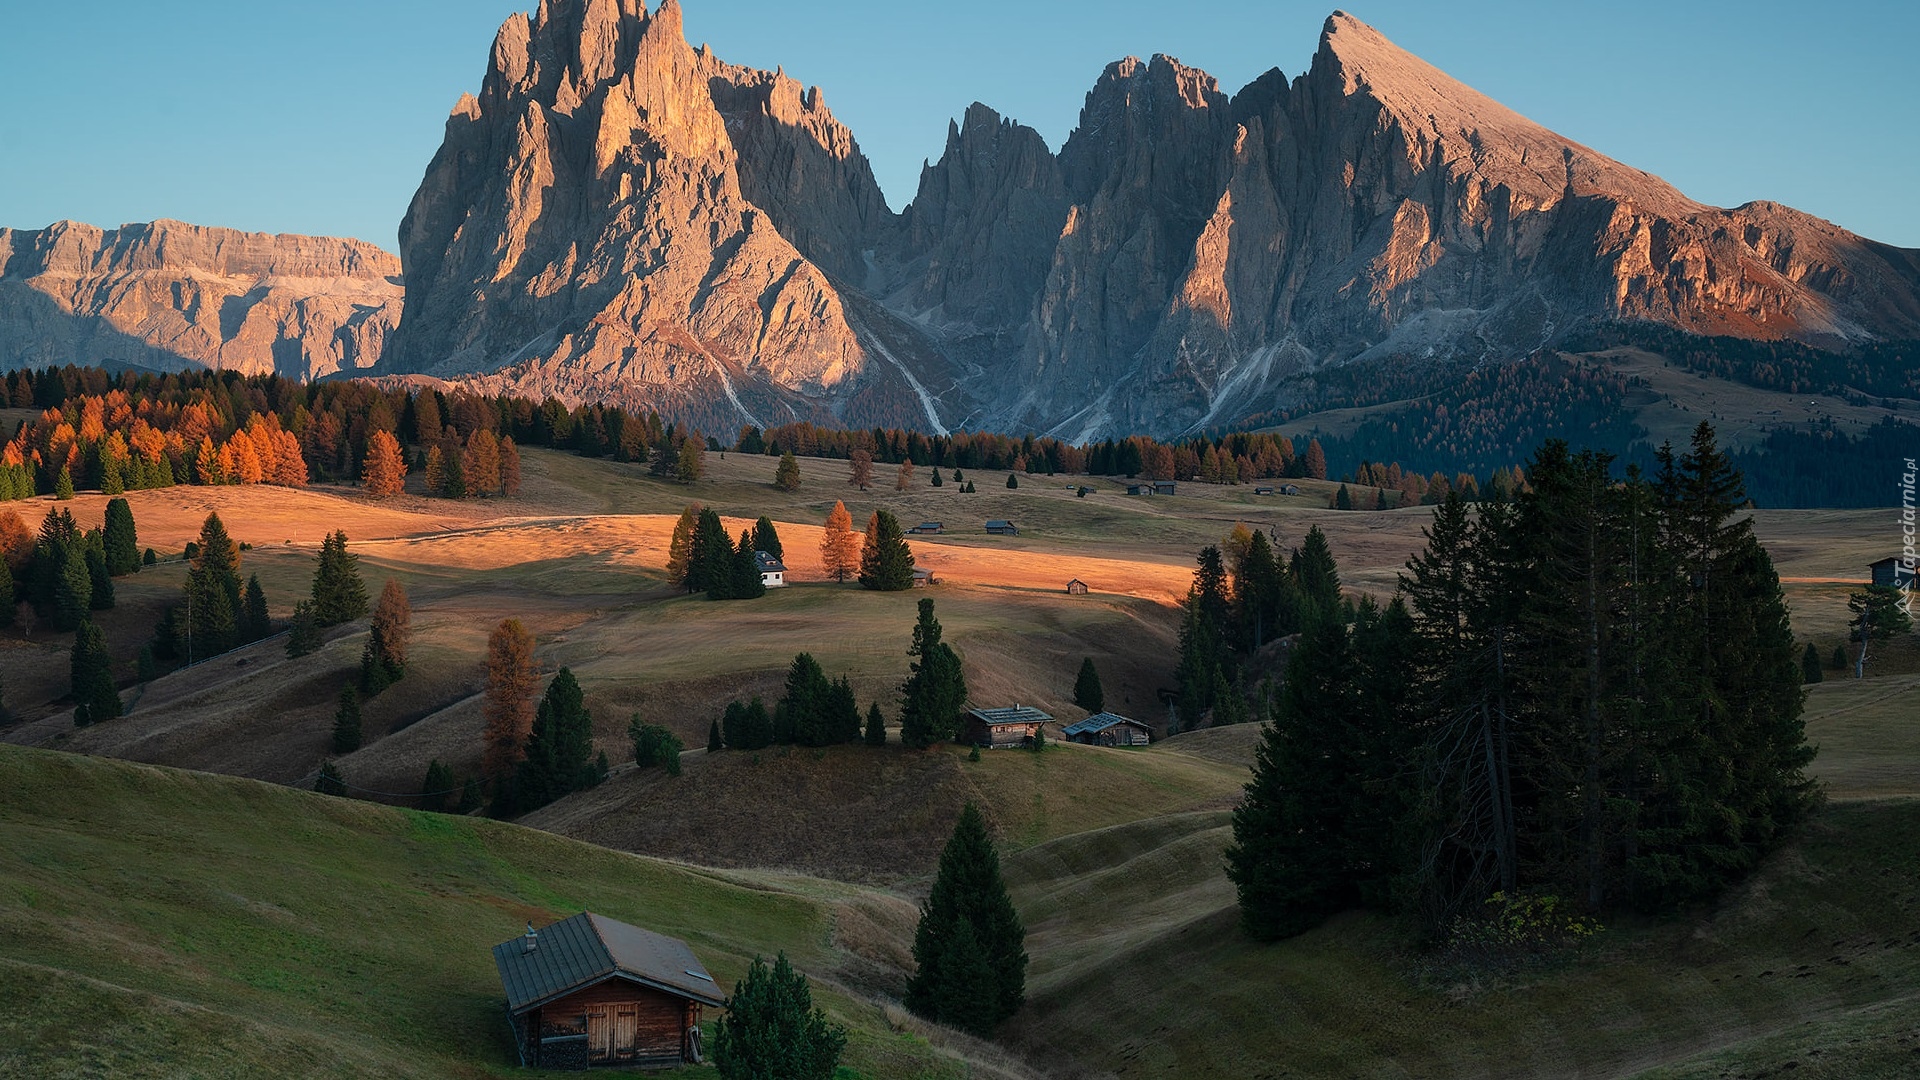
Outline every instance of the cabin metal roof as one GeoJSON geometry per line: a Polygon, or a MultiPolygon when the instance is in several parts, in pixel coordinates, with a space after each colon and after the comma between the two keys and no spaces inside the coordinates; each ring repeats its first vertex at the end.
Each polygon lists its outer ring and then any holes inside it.
{"type": "Polygon", "coordinates": [[[766,552],[755,550],[754,555],[757,567],[761,573],[774,572],[784,573],[786,569],[782,561],[766,552]]]}
{"type": "Polygon", "coordinates": [[[989,725],[999,725],[1050,722],[1054,717],[1035,708],[1024,706],[983,709],[975,708],[969,709],[969,713],[989,725]]]}
{"type": "Polygon", "coordinates": [[[1118,724],[1127,724],[1146,730],[1150,730],[1146,723],[1108,712],[1101,712],[1068,726],[1063,729],[1063,734],[1070,735],[1084,733],[1098,733],[1118,724]]]}
{"type": "Polygon", "coordinates": [[[521,936],[494,947],[493,953],[511,1013],[518,1014],[609,978],[620,977],[675,995],[715,1006],[724,1006],[726,997],[684,941],[590,913],[584,912],[538,930],[533,951],[526,951],[527,937],[521,936]]]}
{"type": "Polygon", "coordinates": [[[1014,523],[1006,520],[990,520],[986,522],[986,528],[990,529],[1001,528],[1009,528],[1013,527],[1014,523]]]}

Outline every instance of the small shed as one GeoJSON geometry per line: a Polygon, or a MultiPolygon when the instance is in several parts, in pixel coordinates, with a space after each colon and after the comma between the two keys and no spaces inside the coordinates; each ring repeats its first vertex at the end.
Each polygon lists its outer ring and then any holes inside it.
{"type": "Polygon", "coordinates": [[[1157,495],[1172,495],[1176,494],[1176,482],[1172,480],[1157,480],[1153,482],[1153,493],[1157,495]]]}
{"type": "Polygon", "coordinates": [[[1018,529],[1013,522],[1006,520],[988,520],[985,526],[987,533],[995,535],[1018,535],[1018,529]]]}
{"type": "Polygon", "coordinates": [[[1153,494],[1153,489],[1150,485],[1144,484],[1135,483],[1127,485],[1127,494],[1130,496],[1145,496],[1153,494]]]}
{"type": "Polygon", "coordinates": [[[1300,488],[1295,484],[1286,484],[1280,487],[1280,494],[1287,496],[1297,496],[1301,494],[1300,488]]]}
{"type": "Polygon", "coordinates": [[[965,743],[988,748],[1021,747],[1031,745],[1042,727],[1054,718],[1040,710],[1016,704],[1010,707],[984,709],[970,708],[964,739],[965,743]]]}
{"type": "Polygon", "coordinates": [[[1151,739],[1151,729],[1143,722],[1108,712],[1101,712],[1062,729],[1069,741],[1090,745],[1111,746],[1147,746],[1151,739]]]}
{"type": "Polygon", "coordinates": [[[785,587],[784,575],[786,571],[783,562],[766,552],[755,550],[754,555],[763,586],[767,588],[780,588],[785,587]]]}
{"type": "Polygon", "coordinates": [[[677,1067],[702,1061],[699,1026],[702,1006],[725,1007],[725,995],[687,945],[681,940],[584,911],[546,927],[496,946],[493,953],[506,996],[506,1013],[522,1066],[558,1070],[584,1070],[591,1066],[677,1067]]]}
{"type": "MultiPolygon", "coordinates": [[[[1887,586],[1898,587],[1904,570],[1901,559],[1897,557],[1889,557],[1870,564],[1871,584],[1875,586],[1887,586]]],[[[1909,570],[1903,575],[1910,578],[1914,575],[1909,570]]]]}
{"type": "Polygon", "coordinates": [[[940,534],[943,530],[943,522],[923,522],[908,529],[908,534],[940,534]]]}
{"type": "Polygon", "coordinates": [[[1066,593],[1070,595],[1086,595],[1089,590],[1087,584],[1079,579],[1075,578],[1070,580],[1066,585],[1066,593]]]}
{"type": "Polygon", "coordinates": [[[932,569],[918,566],[914,566],[913,571],[913,587],[926,587],[938,583],[932,569]]]}
{"type": "Polygon", "coordinates": [[[1275,488],[1271,486],[1256,486],[1253,491],[1254,496],[1270,496],[1275,494],[1275,488]]]}

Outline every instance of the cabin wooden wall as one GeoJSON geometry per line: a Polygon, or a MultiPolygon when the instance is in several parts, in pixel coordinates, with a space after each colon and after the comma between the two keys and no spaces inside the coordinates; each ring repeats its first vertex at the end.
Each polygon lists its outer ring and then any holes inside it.
{"type": "Polygon", "coordinates": [[[544,1006],[540,1012],[547,1022],[575,1023],[578,1016],[587,1015],[589,1058],[597,1064],[671,1055],[677,1059],[682,1054],[684,1033],[695,1012],[686,1000],[619,979],[610,979],[544,1006]]]}

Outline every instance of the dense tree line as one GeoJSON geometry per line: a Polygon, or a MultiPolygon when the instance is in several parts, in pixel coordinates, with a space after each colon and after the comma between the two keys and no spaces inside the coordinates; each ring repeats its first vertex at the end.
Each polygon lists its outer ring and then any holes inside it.
{"type": "Polygon", "coordinates": [[[1616,475],[1609,455],[1548,442],[1527,466],[1533,487],[1511,502],[1444,502],[1390,605],[1309,606],[1235,823],[1229,862],[1247,929],[1259,938],[1285,937],[1353,905],[1415,912],[1436,932],[1474,912],[1494,893],[1556,895],[1585,910],[1663,910],[1711,896],[1752,869],[1813,808],[1819,795],[1802,770],[1812,757],[1800,718],[1802,675],[1776,573],[1744,517],[1741,478],[1703,424],[1683,455],[1662,449],[1655,473],[1616,475]]]}

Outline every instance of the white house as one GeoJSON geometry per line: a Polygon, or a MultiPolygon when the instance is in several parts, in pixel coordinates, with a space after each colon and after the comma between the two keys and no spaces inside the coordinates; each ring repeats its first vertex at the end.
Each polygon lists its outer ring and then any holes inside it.
{"type": "Polygon", "coordinates": [[[755,560],[761,576],[763,586],[767,588],[780,588],[786,585],[784,578],[786,569],[780,560],[765,552],[755,551],[755,560]]]}

